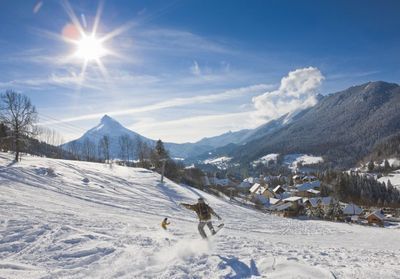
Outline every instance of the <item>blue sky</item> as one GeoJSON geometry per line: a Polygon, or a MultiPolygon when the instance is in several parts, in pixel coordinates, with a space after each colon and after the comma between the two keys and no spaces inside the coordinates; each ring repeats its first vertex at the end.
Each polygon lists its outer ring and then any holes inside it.
{"type": "Polygon", "coordinates": [[[195,141],[203,137],[217,135],[227,131],[251,128],[287,113],[291,113],[315,103],[315,94],[326,94],[345,89],[350,86],[376,80],[399,82],[400,70],[400,38],[399,1],[182,1],[56,1],[2,0],[0,4],[0,90],[13,89],[29,96],[39,111],[41,123],[57,130],[68,140],[78,137],[87,129],[97,124],[102,115],[107,113],[129,128],[151,138],[177,142],[195,141]],[[113,55],[102,56],[101,61],[106,71],[102,71],[96,63],[90,61],[82,78],[82,59],[70,59],[77,47],[61,39],[62,32],[72,20],[67,11],[70,6],[81,24],[90,33],[100,3],[103,7],[97,34],[98,38],[117,30],[117,34],[103,44],[113,55]]]}

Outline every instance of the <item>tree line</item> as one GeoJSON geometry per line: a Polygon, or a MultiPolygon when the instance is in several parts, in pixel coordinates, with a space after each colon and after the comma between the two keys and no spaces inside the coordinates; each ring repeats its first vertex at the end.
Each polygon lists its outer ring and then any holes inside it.
{"type": "Polygon", "coordinates": [[[330,195],[344,202],[352,202],[356,204],[366,206],[389,207],[400,207],[400,193],[399,189],[395,188],[389,180],[387,184],[379,182],[374,178],[370,176],[362,174],[341,172],[330,170],[317,174],[322,183],[321,186],[321,194],[325,196],[330,195]]]}

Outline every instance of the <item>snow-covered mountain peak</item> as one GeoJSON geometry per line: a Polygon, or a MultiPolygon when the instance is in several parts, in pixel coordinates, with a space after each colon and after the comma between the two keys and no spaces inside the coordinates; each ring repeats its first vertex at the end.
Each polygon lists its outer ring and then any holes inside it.
{"type": "Polygon", "coordinates": [[[121,125],[120,123],[111,117],[106,114],[101,118],[101,119],[100,123],[104,125],[114,125],[116,124],[121,125]]]}
{"type": "Polygon", "coordinates": [[[117,121],[111,117],[107,115],[105,115],[101,118],[100,123],[97,127],[96,125],[97,130],[102,129],[110,130],[123,129],[127,129],[124,127],[117,121]]]}
{"type": "Polygon", "coordinates": [[[89,130],[86,134],[94,134],[103,135],[116,136],[120,136],[126,134],[131,134],[135,132],[129,130],[117,121],[111,117],[107,115],[104,115],[101,119],[99,124],[97,125],[93,128],[89,130]]]}

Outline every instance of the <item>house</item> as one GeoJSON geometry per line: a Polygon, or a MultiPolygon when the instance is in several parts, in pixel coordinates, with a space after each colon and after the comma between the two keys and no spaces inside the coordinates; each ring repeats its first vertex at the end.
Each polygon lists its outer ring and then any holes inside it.
{"type": "Polygon", "coordinates": [[[372,225],[373,224],[377,224],[379,226],[383,227],[384,225],[384,215],[383,215],[381,210],[376,210],[367,216],[368,224],[372,225]]]}
{"type": "Polygon", "coordinates": [[[276,198],[270,198],[269,201],[270,205],[272,206],[276,205],[281,202],[281,200],[276,198]]]}
{"type": "Polygon", "coordinates": [[[304,199],[303,201],[305,205],[305,206],[309,207],[316,208],[319,206],[325,211],[327,211],[331,205],[333,202],[334,204],[334,199],[331,197],[311,197],[313,198],[304,199]]]}
{"type": "Polygon", "coordinates": [[[312,193],[308,192],[308,190],[315,190],[319,191],[321,184],[322,183],[318,180],[314,180],[316,181],[306,182],[301,184],[295,185],[296,193],[296,195],[304,197],[309,197],[313,195],[312,193]]]}
{"type": "Polygon", "coordinates": [[[273,190],[273,192],[276,194],[281,194],[285,192],[285,189],[281,186],[283,185],[280,185],[276,186],[273,190]]]}
{"type": "Polygon", "coordinates": [[[225,187],[227,186],[231,186],[231,182],[229,178],[224,178],[220,179],[215,176],[213,177],[209,177],[209,179],[208,183],[212,185],[225,187]]]}
{"type": "Polygon", "coordinates": [[[351,215],[359,215],[364,211],[361,208],[356,205],[352,203],[350,203],[346,205],[343,210],[343,214],[346,215],[350,216],[351,215]]]}
{"type": "Polygon", "coordinates": [[[303,209],[302,199],[303,198],[294,196],[295,197],[290,197],[282,200],[275,205],[271,206],[269,210],[277,211],[278,215],[282,215],[284,217],[292,217],[297,216],[302,209],[303,209]]]}
{"type": "Polygon", "coordinates": [[[312,189],[310,189],[306,191],[307,197],[315,197],[319,196],[321,192],[318,190],[312,189]]]}
{"type": "Polygon", "coordinates": [[[253,178],[247,178],[243,180],[238,186],[240,188],[252,188],[250,187],[254,184],[253,182],[253,178]]]}
{"type": "MultiPolygon", "coordinates": [[[[258,183],[255,183],[250,189],[250,199],[251,199],[256,202],[260,202],[265,205],[268,203],[266,201],[270,199],[271,198],[276,198],[275,194],[268,188],[268,185],[264,186],[258,183]]],[[[269,206],[269,201],[268,204],[269,206]]]]}
{"type": "Polygon", "coordinates": [[[304,176],[299,174],[297,174],[293,176],[292,179],[295,185],[296,184],[301,184],[303,181],[304,176]]]}

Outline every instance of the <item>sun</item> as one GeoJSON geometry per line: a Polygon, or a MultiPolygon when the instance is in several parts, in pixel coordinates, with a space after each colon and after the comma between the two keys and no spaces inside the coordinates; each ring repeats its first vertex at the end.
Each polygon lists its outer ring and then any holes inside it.
{"type": "Polygon", "coordinates": [[[103,8],[103,1],[100,1],[96,14],[92,22],[89,22],[92,27],[88,26],[88,22],[83,12],[79,18],[74,11],[68,0],[64,0],[62,3],[65,10],[69,17],[70,21],[65,24],[61,32],[61,37],[56,33],[56,37],[69,44],[74,46],[74,50],[65,57],[65,63],[76,62],[81,63],[81,71],[79,75],[80,81],[81,83],[85,81],[85,74],[88,67],[97,66],[104,78],[108,81],[108,72],[102,60],[107,56],[112,56],[121,58],[122,56],[110,48],[110,41],[114,38],[132,27],[133,23],[129,22],[107,33],[102,32],[98,32],[100,24],[100,19],[103,8]],[[109,43],[107,48],[104,44],[109,43]]]}
{"type": "Polygon", "coordinates": [[[90,61],[97,60],[97,61],[104,56],[107,55],[107,50],[103,45],[101,40],[97,38],[96,38],[95,34],[91,34],[89,35],[83,34],[81,39],[76,42],[77,48],[75,54],[76,57],[83,59],[86,61],[90,61]]]}

